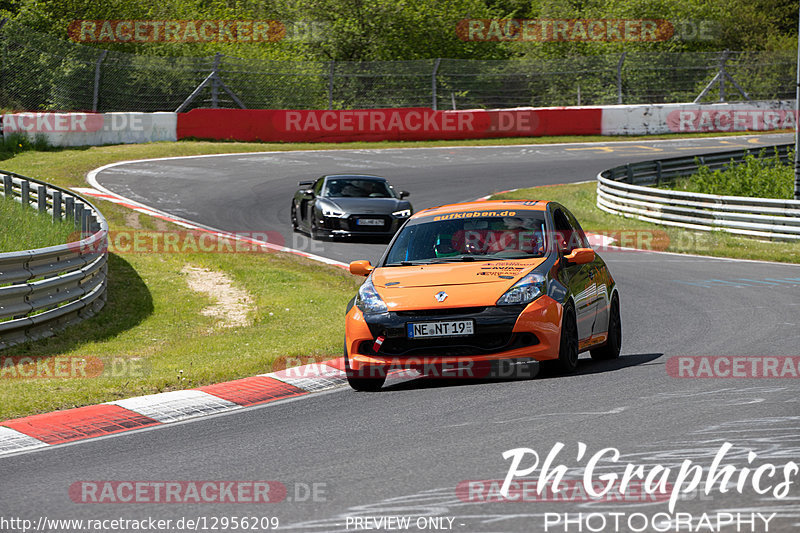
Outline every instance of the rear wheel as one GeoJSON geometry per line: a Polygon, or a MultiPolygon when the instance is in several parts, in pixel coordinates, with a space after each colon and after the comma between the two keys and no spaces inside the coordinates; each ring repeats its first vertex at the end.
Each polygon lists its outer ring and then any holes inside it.
{"type": "Polygon", "coordinates": [[[560,344],[558,361],[561,371],[565,373],[570,373],[575,371],[577,367],[579,351],[578,346],[578,336],[576,314],[571,303],[564,307],[562,323],[560,344]]]}
{"type": "Polygon", "coordinates": [[[596,360],[608,360],[618,358],[620,356],[622,336],[619,299],[616,292],[612,298],[609,313],[608,336],[606,344],[598,348],[591,350],[591,357],[596,360]]]}
{"type": "Polygon", "coordinates": [[[384,383],[386,376],[376,377],[372,376],[366,377],[360,372],[355,371],[350,367],[346,344],[345,342],[344,352],[345,370],[349,386],[357,391],[368,392],[374,392],[380,390],[384,383]]]}

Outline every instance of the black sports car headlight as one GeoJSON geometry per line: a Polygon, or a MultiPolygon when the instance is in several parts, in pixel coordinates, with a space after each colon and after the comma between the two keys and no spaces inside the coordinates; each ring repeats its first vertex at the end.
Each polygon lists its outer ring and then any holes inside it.
{"type": "Polygon", "coordinates": [[[529,273],[512,286],[501,298],[497,300],[496,305],[517,305],[530,303],[542,295],[546,293],[546,277],[537,273],[529,273]]]}
{"type": "Polygon", "coordinates": [[[334,208],[331,206],[324,205],[321,208],[323,216],[328,217],[338,218],[342,218],[346,216],[344,212],[334,208]]]}

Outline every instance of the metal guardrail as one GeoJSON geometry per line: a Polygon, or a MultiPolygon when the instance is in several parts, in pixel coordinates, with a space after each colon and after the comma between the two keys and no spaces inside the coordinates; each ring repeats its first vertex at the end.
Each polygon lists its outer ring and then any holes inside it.
{"type": "Polygon", "coordinates": [[[105,304],[107,281],[107,246],[108,224],[99,210],[83,198],[68,190],[35,179],[1,171],[2,195],[51,214],[54,220],[64,219],[73,221],[82,239],[62,245],[16,252],[0,253],[0,349],[19,343],[48,337],[57,331],[94,315],[105,304]]]}
{"type": "Polygon", "coordinates": [[[730,233],[777,240],[800,240],[800,200],[791,200],[712,195],[656,188],[678,177],[689,176],[697,171],[698,163],[713,169],[723,168],[732,161],[740,162],[748,155],[771,157],[777,154],[782,161],[789,162],[787,154],[794,144],[787,144],[769,147],[730,151],[691,157],[680,157],[622,165],[599,173],[597,177],[597,207],[604,211],[659,224],[704,231],[724,231],[730,233]]]}

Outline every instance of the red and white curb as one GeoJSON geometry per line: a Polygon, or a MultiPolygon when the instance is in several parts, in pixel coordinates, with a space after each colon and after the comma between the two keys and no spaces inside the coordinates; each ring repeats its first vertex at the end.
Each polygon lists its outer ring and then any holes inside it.
{"type": "MultiPolygon", "coordinates": [[[[160,426],[301,396],[345,386],[347,382],[343,357],[245,378],[191,389],[173,391],[125,399],[94,405],[41,414],[0,422],[0,456],[17,453],[155,426],[160,426]]],[[[387,385],[395,384],[418,376],[418,372],[397,370],[389,373],[387,385]]]]}

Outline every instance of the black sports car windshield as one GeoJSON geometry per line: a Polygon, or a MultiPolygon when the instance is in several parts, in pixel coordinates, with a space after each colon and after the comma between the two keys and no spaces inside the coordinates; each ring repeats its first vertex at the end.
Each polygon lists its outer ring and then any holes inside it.
{"type": "Polygon", "coordinates": [[[546,251],[544,211],[517,211],[456,213],[422,218],[409,222],[400,232],[386,255],[384,266],[398,266],[429,263],[485,260],[520,259],[545,256],[546,251]]]}
{"type": "Polygon", "coordinates": [[[385,181],[354,178],[329,178],[326,183],[323,196],[335,198],[395,198],[394,194],[385,181]]]}

